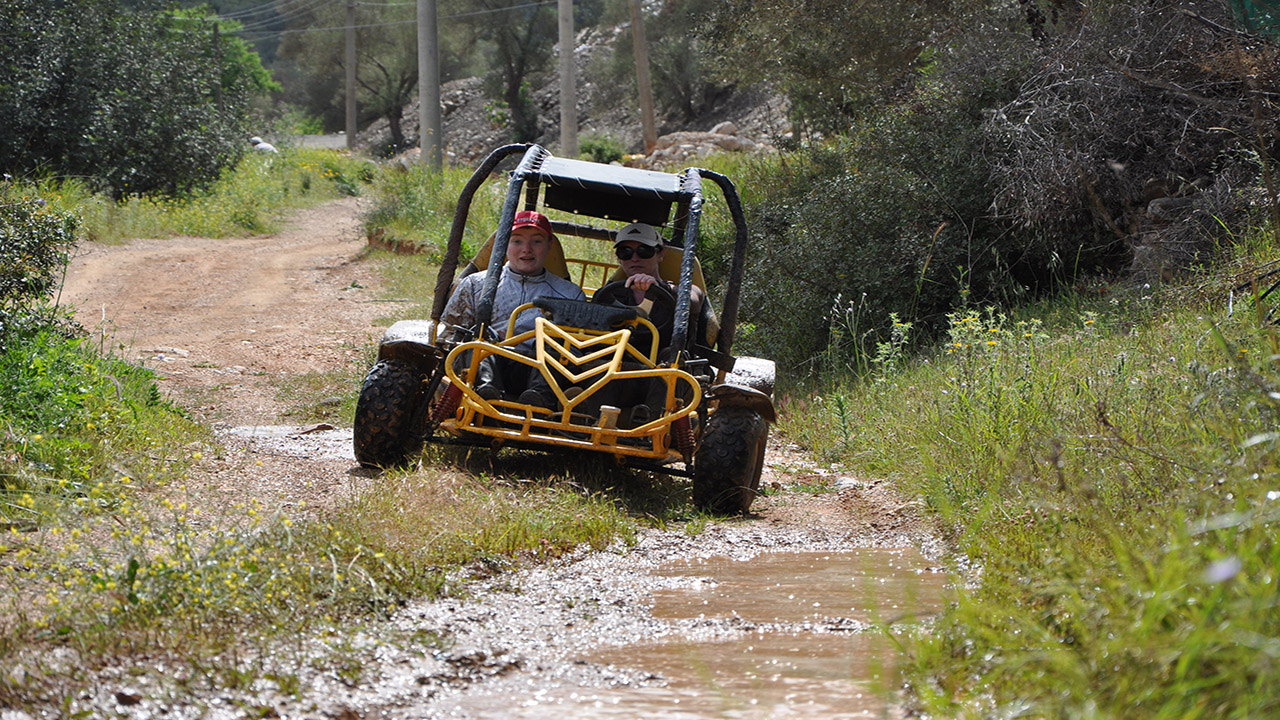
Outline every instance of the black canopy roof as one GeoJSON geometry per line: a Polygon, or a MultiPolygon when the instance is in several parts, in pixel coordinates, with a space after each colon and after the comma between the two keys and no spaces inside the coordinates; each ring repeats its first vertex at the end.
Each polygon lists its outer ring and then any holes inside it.
{"type": "Polygon", "coordinates": [[[682,175],[547,156],[527,179],[546,186],[544,203],[552,208],[599,218],[663,225],[668,222],[672,203],[690,200],[695,194],[683,185],[682,175]]]}

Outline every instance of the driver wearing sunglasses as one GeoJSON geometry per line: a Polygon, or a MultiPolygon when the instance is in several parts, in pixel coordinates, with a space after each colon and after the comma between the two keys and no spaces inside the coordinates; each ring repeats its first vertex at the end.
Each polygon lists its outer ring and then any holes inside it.
{"type": "MultiPolygon", "coordinates": [[[[661,278],[659,269],[665,254],[665,245],[661,236],[653,226],[642,223],[634,223],[617,230],[615,241],[615,254],[626,280],[611,283],[601,288],[592,297],[593,302],[608,304],[616,303],[640,308],[659,331],[659,349],[665,349],[671,345],[674,322],[676,285],[661,278]]],[[[695,284],[691,289],[691,318],[697,318],[697,340],[711,345],[713,340],[708,336],[708,327],[713,334],[718,326],[709,309],[703,313],[705,292],[695,284]]],[[[640,331],[632,341],[638,347],[646,347],[651,341],[646,338],[647,332],[640,331]]]]}
{"type": "MultiPolygon", "coordinates": [[[[646,298],[646,293],[655,285],[667,291],[667,295],[674,297],[676,289],[674,285],[660,278],[659,268],[665,253],[665,245],[661,236],[653,226],[643,223],[633,223],[618,230],[615,237],[615,254],[626,278],[621,287],[606,286],[607,292],[595,295],[594,301],[607,303],[616,302],[626,305],[641,307],[660,332],[660,347],[670,346],[674,315],[674,307],[658,307],[652,295],[646,298]]],[[[702,301],[702,290],[695,286],[691,297],[693,317],[697,317],[702,301]]]]}
{"type": "MultiPolygon", "coordinates": [[[[662,237],[653,226],[642,223],[633,223],[617,230],[614,246],[620,269],[626,276],[625,280],[607,284],[593,295],[592,303],[632,305],[642,310],[659,333],[659,362],[668,362],[674,325],[676,286],[661,278],[659,268],[665,254],[665,245],[662,237]]],[[[660,410],[666,397],[664,383],[645,380],[618,388],[616,402],[622,405],[633,405],[629,421],[633,427],[642,424],[660,410]]],[[[697,338],[706,337],[708,326],[714,323],[709,312],[702,312],[705,293],[696,285],[691,288],[691,317],[697,319],[697,338]]],[[[648,349],[652,341],[647,330],[637,328],[631,343],[638,348],[648,349]]]]}

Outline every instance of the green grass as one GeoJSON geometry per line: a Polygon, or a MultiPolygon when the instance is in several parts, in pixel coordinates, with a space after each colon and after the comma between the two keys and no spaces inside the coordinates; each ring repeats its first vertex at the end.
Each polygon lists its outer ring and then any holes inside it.
{"type": "MultiPolygon", "coordinates": [[[[447,168],[440,172],[431,172],[421,165],[414,165],[407,169],[393,167],[380,174],[373,190],[374,207],[366,217],[366,226],[370,234],[387,247],[415,253],[424,253],[437,263],[446,247],[459,195],[472,173],[471,168],[447,168]]],[[[464,249],[460,262],[464,264],[489,235],[500,212],[506,189],[506,182],[492,178],[477,191],[471,204],[467,232],[463,238],[464,249]]]]}
{"type": "Polygon", "coordinates": [[[937,624],[912,644],[909,667],[914,700],[926,714],[972,717],[1011,714],[1027,717],[1263,717],[1280,709],[1280,615],[1274,523],[1280,519],[1276,422],[1280,415],[1280,353],[1274,326],[1261,322],[1250,299],[1236,297],[1232,314],[1226,313],[1229,288],[1276,251],[1268,243],[1260,256],[1155,292],[1138,287],[1064,298],[1011,315],[981,309],[954,314],[947,340],[929,356],[831,383],[813,397],[788,399],[784,432],[854,474],[892,478],[925,501],[947,526],[956,548],[980,568],[977,588],[960,591],[937,624]]]}
{"type": "MultiPolygon", "coordinates": [[[[297,677],[275,666],[310,662],[357,679],[362,669],[338,652],[317,660],[294,641],[303,636],[328,636],[334,646],[410,599],[448,593],[447,579],[466,567],[546,560],[583,545],[597,548],[632,535],[636,524],[672,492],[662,483],[623,483],[621,490],[612,466],[585,471],[547,462],[542,475],[529,476],[527,461],[506,457],[468,459],[432,450],[414,471],[353,482],[354,495],[336,509],[321,511],[301,503],[285,508],[248,495],[232,498],[206,487],[198,466],[227,460],[209,434],[159,393],[152,373],[51,330],[8,339],[0,364],[0,650],[7,668],[23,667],[23,674],[0,673],[0,707],[37,709],[72,707],[99,667],[124,659],[164,657],[166,667],[235,688],[270,681],[286,693],[297,687],[297,677]],[[239,660],[267,647],[282,662],[269,667],[239,660]]],[[[298,416],[347,425],[364,366],[292,378],[285,389],[298,416]]],[[[393,256],[387,264],[406,263],[394,276],[393,293],[435,283],[429,258],[393,256]]],[[[52,204],[73,202],[76,188],[67,184],[42,188],[52,204]]],[[[228,187],[246,187],[242,179],[228,178],[228,187]]]]}
{"type": "Polygon", "coordinates": [[[341,197],[363,194],[376,175],[374,164],[342,152],[314,149],[287,148],[274,155],[251,153],[206,191],[188,198],[130,198],[119,203],[92,193],[80,181],[48,181],[42,184],[43,194],[55,208],[74,211],[80,216],[87,238],[104,243],[116,243],[135,238],[162,237],[181,234],[214,237],[239,236],[276,231],[286,211],[341,197]]]}

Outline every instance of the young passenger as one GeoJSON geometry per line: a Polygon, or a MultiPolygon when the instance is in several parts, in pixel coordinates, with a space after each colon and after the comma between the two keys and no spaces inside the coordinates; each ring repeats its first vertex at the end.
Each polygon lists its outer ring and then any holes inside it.
{"type": "MultiPolygon", "coordinates": [[[[510,315],[514,309],[539,297],[554,297],[585,300],[583,290],[571,281],[547,271],[545,265],[554,238],[548,217],[533,211],[521,211],[516,214],[493,306],[491,325],[500,339],[504,339],[510,315]]],[[[506,388],[524,388],[528,380],[529,366],[489,355],[480,364],[475,389],[480,396],[488,400],[501,399],[506,388]]],[[[476,309],[486,273],[476,272],[460,280],[443,311],[442,321],[450,326],[471,327],[476,323],[476,309]]],[[[514,330],[517,335],[533,329],[540,311],[531,308],[518,318],[514,330]]],[[[518,346],[519,352],[532,353],[532,340],[518,346]]]]}

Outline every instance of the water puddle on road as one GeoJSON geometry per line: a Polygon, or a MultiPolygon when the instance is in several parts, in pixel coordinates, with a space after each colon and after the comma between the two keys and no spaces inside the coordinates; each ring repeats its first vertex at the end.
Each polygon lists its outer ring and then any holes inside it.
{"type": "Polygon", "coordinates": [[[753,623],[792,623],[829,619],[850,619],[862,623],[891,621],[906,615],[936,610],[946,578],[913,549],[863,549],[841,552],[767,553],[742,561],[720,556],[668,564],[654,573],[660,576],[692,579],[687,586],[655,593],[654,617],[668,619],[737,617],[753,623]]]}
{"type": "Polygon", "coordinates": [[[470,717],[551,718],[652,718],[672,720],[699,718],[877,718],[889,715],[885,690],[898,687],[895,671],[897,655],[893,642],[872,624],[911,620],[939,609],[947,579],[914,550],[865,549],[846,552],[770,553],[742,561],[719,557],[667,564],[655,573],[666,586],[653,594],[653,615],[672,624],[672,631],[664,641],[602,650],[580,659],[639,679],[613,688],[561,687],[532,692],[507,704],[492,717],[483,711],[470,717]]]}

